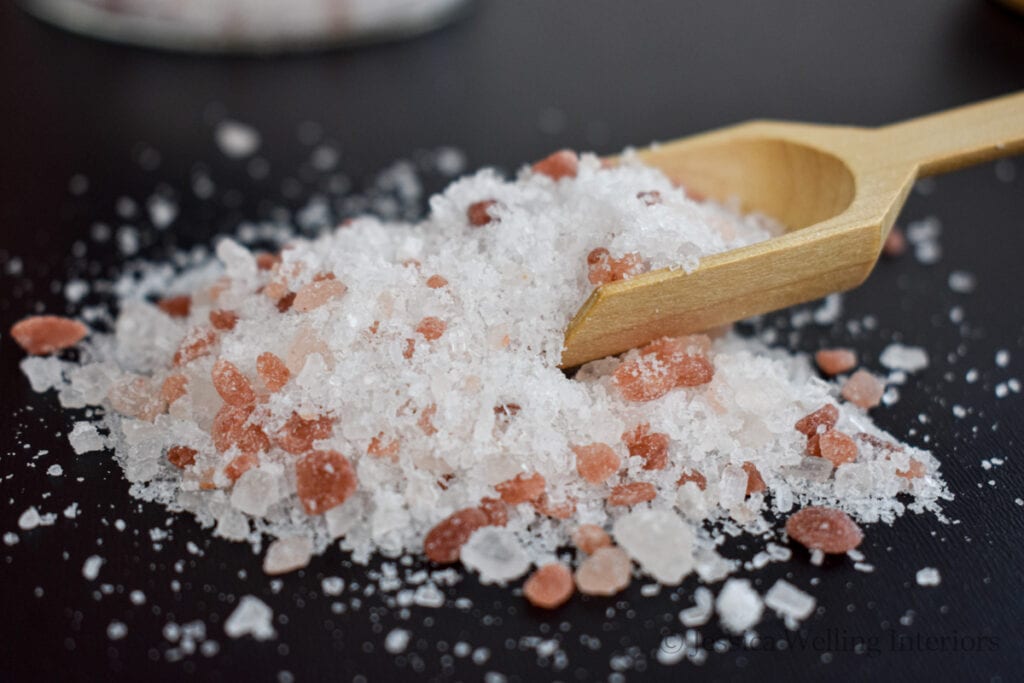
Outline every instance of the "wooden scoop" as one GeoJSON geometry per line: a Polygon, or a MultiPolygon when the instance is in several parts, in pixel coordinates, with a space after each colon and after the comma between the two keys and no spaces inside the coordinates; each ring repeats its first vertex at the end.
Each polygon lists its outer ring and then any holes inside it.
{"type": "Polygon", "coordinates": [[[738,199],[743,212],[758,211],[787,225],[786,234],[763,242],[703,258],[694,273],[665,269],[598,286],[567,327],[561,365],[565,368],[624,351],[660,337],[697,332],[855,287],[866,279],[877,260],[884,241],[915,180],[1024,151],[1024,92],[875,129],[765,121],[749,122],[645,149],[638,153],[640,161],[658,168],[694,193],[718,200],[738,199]]]}

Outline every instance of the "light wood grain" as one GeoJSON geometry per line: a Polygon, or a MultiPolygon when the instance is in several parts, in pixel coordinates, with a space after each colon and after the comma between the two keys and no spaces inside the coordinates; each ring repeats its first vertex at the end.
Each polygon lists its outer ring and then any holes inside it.
{"type": "Polygon", "coordinates": [[[696,193],[720,200],[738,199],[743,211],[758,211],[774,217],[788,227],[781,237],[702,259],[694,273],[669,268],[597,287],[566,329],[562,367],[570,367],[635,347],[662,336],[692,333],[855,287],[870,274],[894,221],[916,179],[1024,151],[1024,92],[875,129],[763,121],[751,122],[640,150],[638,157],[696,193]]]}

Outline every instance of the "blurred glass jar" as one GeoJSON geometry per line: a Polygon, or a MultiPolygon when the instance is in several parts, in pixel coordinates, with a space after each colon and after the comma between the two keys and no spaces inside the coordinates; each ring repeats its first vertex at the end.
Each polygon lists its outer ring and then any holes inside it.
{"type": "Polygon", "coordinates": [[[114,41],[176,50],[262,52],[304,50],[408,37],[431,30],[455,18],[470,0],[24,0],[25,7],[38,17],[74,31],[114,41]]]}

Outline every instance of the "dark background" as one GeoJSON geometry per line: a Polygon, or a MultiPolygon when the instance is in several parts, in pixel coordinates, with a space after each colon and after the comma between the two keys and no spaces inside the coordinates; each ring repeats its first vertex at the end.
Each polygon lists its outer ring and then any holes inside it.
{"type": "MultiPolygon", "coordinates": [[[[792,340],[798,349],[853,342],[876,370],[878,352],[894,337],[927,347],[933,364],[902,387],[900,403],[874,411],[882,427],[936,453],[956,499],[944,508],[955,526],[925,515],[869,527],[863,549],[876,572],[858,573],[847,560],[812,568],[804,555],[756,574],[762,592],[782,575],[817,596],[821,609],[798,633],[830,640],[780,652],[732,648],[701,666],[661,667],[651,655],[664,635],[681,631],[675,614],[690,602],[694,579],[655,598],[640,598],[637,580],[612,618],[605,615],[610,601],[576,599],[553,616],[526,609],[521,599],[468,578],[450,594],[472,596],[473,611],[413,609],[409,651],[398,659],[382,651],[383,636],[401,621],[373,597],[356,613],[333,616],[319,586],[321,576],[360,577],[336,549],[287,577],[275,595],[247,547],[212,539],[188,519],[171,521],[164,510],[129,499],[120,471],[104,454],[74,457],[61,433],[71,424],[52,395],[33,395],[16,367],[21,355],[5,331],[39,305],[54,313],[65,309],[52,287],[86,262],[70,252],[95,220],[113,221],[117,196],[145,197],[160,183],[179,189],[182,211],[173,234],[155,242],[201,243],[245,217],[265,215],[271,205],[299,202],[281,189],[309,153],[295,133],[303,121],[317,121],[342,154],[340,168],[358,182],[413,150],[452,145],[465,151],[471,166],[512,167],[563,146],[607,152],[760,116],[871,126],[1024,88],[1024,19],[988,2],[963,0],[738,3],[489,0],[456,24],[418,40],[363,49],[269,59],[196,57],[133,49],[81,39],[40,24],[6,2],[0,8],[0,262],[17,255],[26,263],[23,277],[0,276],[0,396],[4,441],[0,448],[0,531],[19,531],[20,543],[0,547],[0,679],[100,680],[115,674],[126,679],[272,680],[283,670],[302,680],[424,676],[475,680],[494,669],[513,679],[604,680],[613,655],[631,655],[627,678],[697,676],[725,680],[1018,680],[1024,661],[1024,598],[1020,570],[1024,560],[1024,459],[1022,397],[995,398],[994,385],[1020,374],[1024,353],[1019,276],[1024,208],[1024,162],[1016,160],[1016,179],[1000,183],[991,165],[938,179],[931,193],[914,192],[900,221],[935,215],[943,222],[943,260],[927,267],[908,257],[881,264],[867,284],[846,298],[846,319],[875,314],[879,329],[853,339],[843,325],[805,329],[792,340]],[[221,112],[258,127],[272,174],[259,182],[215,151],[210,121],[221,112]],[[275,609],[280,638],[272,643],[227,640],[219,625],[241,593],[256,593],[275,609]],[[168,663],[162,626],[203,619],[221,654],[168,663]],[[507,638],[560,632],[569,665],[560,672],[507,638]],[[912,652],[892,647],[893,637],[995,638],[987,652],[941,652],[935,641],[915,640],[912,652]],[[30,504],[57,513],[74,500],[81,516],[24,533],[16,519],[30,504]],[[203,162],[224,190],[218,202],[197,203],[186,188],[195,163],[203,162]],[[445,656],[443,645],[463,639],[493,651],[484,667],[445,656]],[[969,270],[979,278],[974,294],[957,294],[945,284],[952,270],[969,270]],[[941,569],[941,587],[918,588],[913,574],[924,565],[941,569]],[[81,564],[92,553],[107,558],[96,583],[82,579],[81,564]],[[90,190],[80,198],[68,194],[70,176],[86,174],[90,190]],[[110,642],[105,627],[115,618],[129,625],[126,639],[110,642]],[[137,161],[147,147],[160,152],[160,166],[144,171],[137,161]],[[166,527],[172,535],[158,551],[147,535],[150,527],[166,527]],[[1010,349],[1010,367],[995,367],[995,350],[1010,349]],[[601,637],[596,652],[580,644],[580,633],[601,637]],[[126,594],[144,589],[148,604],[133,607],[126,594]],[[1003,457],[1007,463],[986,472],[980,460],[1003,457]],[[959,304],[965,323],[951,324],[948,310],[959,304]],[[952,404],[971,407],[967,418],[953,419],[952,404]],[[48,477],[45,468],[60,462],[65,476],[48,477]],[[853,651],[854,638],[868,639],[868,652],[853,651]],[[189,540],[204,550],[200,558],[184,551],[189,540]],[[969,367],[979,370],[979,382],[963,381],[969,367]]],[[[788,636],[780,621],[768,616],[758,631],[769,643],[788,636]]],[[[90,242],[87,262],[114,265],[119,257],[90,242]]],[[[708,640],[721,636],[711,624],[703,630],[708,640]]],[[[786,328],[785,314],[765,323],[786,328]]]]}

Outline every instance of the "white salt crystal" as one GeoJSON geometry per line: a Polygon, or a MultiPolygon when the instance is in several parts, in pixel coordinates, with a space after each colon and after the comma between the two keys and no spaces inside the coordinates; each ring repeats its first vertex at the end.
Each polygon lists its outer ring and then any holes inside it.
{"type": "Polygon", "coordinates": [[[167,228],[175,219],[178,213],[178,208],[176,204],[167,198],[159,195],[152,195],[147,202],[147,208],[149,215],[151,221],[156,228],[162,230],[167,228]]]}
{"type": "Polygon", "coordinates": [[[385,639],[385,650],[391,654],[399,654],[405,651],[410,639],[411,635],[409,631],[401,628],[396,628],[389,632],[385,639]]]}
{"type": "Polygon", "coordinates": [[[105,446],[105,440],[98,432],[96,428],[92,423],[84,421],[79,421],[74,423],[73,427],[68,436],[69,442],[72,448],[76,454],[81,454],[103,450],[105,446]]]}
{"type": "Polygon", "coordinates": [[[745,579],[730,578],[725,583],[717,598],[715,603],[721,624],[728,631],[735,633],[741,633],[757,624],[760,620],[764,606],[758,593],[753,589],[749,580],[745,579]]]}
{"type": "Polygon", "coordinates": [[[700,585],[694,592],[694,596],[695,605],[679,612],[679,619],[682,624],[687,627],[694,627],[706,624],[710,619],[714,611],[714,596],[710,589],[700,585]]]}
{"type": "Polygon", "coordinates": [[[243,158],[252,155],[260,148],[261,138],[257,130],[250,126],[234,120],[226,120],[219,123],[214,132],[216,143],[224,155],[233,158],[243,158]]]}
{"type": "Polygon", "coordinates": [[[765,605],[776,612],[781,617],[802,621],[812,614],[816,605],[816,601],[814,597],[802,591],[783,579],[779,579],[766,593],[764,599],[765,605]]]}
{"type": "Polygon", "coordinates": [[[926,567],[917,571],[916,576],[917,585],[929,587],[940,585],[941,581],[941,576],[939,570],[933,567],[926,567]]]}
{"type": "Polygon", "coordinates": [[[722,471],[718,487],[719,497],[719,503],[724,509],[729,510],[743,503],[746,496],[748,481],[748,474],[743,468],[729,463],[722,471]]]}
{"type": "Polygon", "coordinates": [[[41,518],[36,508],[33,506],[27,509],[19,516],[18,523],[19,528],[23,530],[30,530],[35,528],[41,524],[41,518]]]}
{"type": "Polygon", "coordinates": [[[58,477],[63,474],[63,469],[61,465],[57,464],[52,464],[54,465],[49,466],[46,473],[50,476],[58,477]]]}
{"type": "Polygon", "coordinates": [[[82,574],[85,579],[89,581],[93,581],[98,577],[101,566],[106,562],[101,556],[93,555],[87,558],[83,564],[82,570],[82,574]]]}
{"type": "Polygon", "coordinates": [[[271,505],[280,499],[279,484],[285,471],[281,465],[268,463],[262,467],[251,469],[243,473],[232,488],[230,500],[233,507],[245,513],[259,517],[264,516],[271,505]]]}
{"type": "Polygon", "coordinates": [[[264,558],[263,567],[264,572],[269,575],[275,575],[287,573],[307,566],[311,558],[313,550],[312,541],[306,537],[290,537],[286,538],[280,538],[271,543],[264,558]]]}
{"type": "Polygon", "coordinates": [[[995,357],[995,363],[998,367],[1003,368],[1008,367],[1010,360],[1010,352],[1005,349],[1001,349],[996,352],[995,357]]]}
{"type": "Polygon", "coordinates": [[[251,595],[244,595],[233,612],[224,623],[224,631],[227,636],[234,639],[250,634],[254,639],[262,641],[274,638],[276,634],[272,625],[273,610],[258,598],[251,595]]]}
{"type": "Polygon", "coordinates": [[[228,276],[245,281],[251,280],[256,276],[258,268],[255,258],[250,251],[230,238],[223,238],[217,244],[215,252],[219,260],[223,263],[228,276]]]}
{"type": "Polygon", "coordinates": [[[512,531],[502,527],[486,526],[475,531],[460,550],[460,558],[464,566],[479,573],[481,582],[486,584],[495,583],[503,585],[508,581],[521,577],[530,569],[531,561],[512,531]]]}
{"type": "Polygon", "coordinates": [[[338,596],[344,591],[345,585],[344,579],[340,577],[326,577],[321,582],[321,588],[323,593],[328,596],[338,596]]]}
{"type": "Polygon", "coordinates": [[[669,511],[660,510],[636,509],[620,517],[613,526],[612,533],[616,542],[651,576],[666,585],[677,585],[694,567],[693,547],[694,535],[692,528],[677,515],[669,511]]]}
{"type": "Polygon", "coordinates": [[[441,608],[444,604],[445,598],[444,594],[439,588],[432,584],[428,583],[418,587],[413,594],[413,603],[419,606],[433,608],[441,608]]]}
{"type": "Polygon", "coordinates": [[[33,391],[40,393],[59,386],[63,383],[63,371],[66,364],[54,356],[29,356],[19,361],[19,366],[27,378],[33,391]]]}
{"type": "Polygon", "coordinates": [[[929,362],[927,353],[923,348],[903,345],[898,343],[892,343],[884,349],[879,359],[882,365],[890,369],[911,372],[915,372],[928,367],[929,362]]]}
{"type": "Polygon", "coordinates": [[[110,640],[119,640],[124,638],[127,634],[127,626],[121,621],[114,620],[109,623],[106,631],[107,635],[110,640]]]}
{"type": "Polygon", "coordinates": [[[19,538],[17,534],[13,532],[5,532],[3,536],[3,541],[5,545],[10,546],[16,545],[19,541],[19,538]]]}
{"type": "Polygon", "coordinates": [[[974,275],[968,272],[956,270],[950,273],[948,277],[948,285],[951,290],[958,293],[969,293],[973,292],[976,286],[976,280],[974,275]]]}

